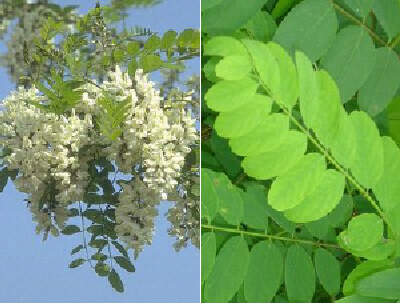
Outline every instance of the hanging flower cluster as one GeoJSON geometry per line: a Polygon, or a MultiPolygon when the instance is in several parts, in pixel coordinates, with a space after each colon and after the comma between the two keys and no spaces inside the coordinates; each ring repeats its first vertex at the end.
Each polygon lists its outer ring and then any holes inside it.
{"type": "Polygon", "coordinates": [[[21,89],[7,97],[3,103],[5,110],[0,112],[0,133],[2,137],[0,143],[12,152],[3,160],[9,169],[19,169],[20,174],[15,181],[16,187],[22,192],[30,193],[30,200],[34,203],[47,199],[45,190],[50,186],[54,186],[57,193],[54,199],[63,204],[81,199],[87,184],[88,177],[87,168],[87,157],[79,157],[79,151],[90,142],[89,130],[93,128],[92,116],[88,114],[80,118],[74,111],[68,116],[45,112],[36,107],[33,103],[43,102],[44,97],[39,95],[37,89],[33,88],[28,90],[21,89]]]}
{"type": "Polygon", "coordinates": [[[137,258],[145,245],[149,245],[151,244],[154,232],[154,221],[158,213],[156,206],[159,202],[154,192],[145,185],[139,178],[135,178],[133,181],[127,184],[123,184],[123,191],[119,197],[119,205],[115,212],[116,226],[115,231],[119,238],[125,242],[128,246],[128,247],[133,249],[135,258],[137,258]]]}
{"type": "MultiPolygon", "coordinates": [[[[137,70],[133,80],[116,65],[115,71],[109,73],[107,80],[99,84],[91,80],[76,90],[82,92],[79,102],[63,114],[56,114],[42,109],[51,102],[35,88],[27,89],[21,88],[6,98],[1,104],[0,119],[0,146],[10,151],[4,159],[4,164],[10,169],[19,169],[19,174],[15,181],[18,190],[27,193],[32,207],[53,212],[57,206],[64,206],[83,199],[89,183],[88,164],[96,156],[105,157],[117,165],[119,171],[126,174],[137,175],[130,184],[124,185],[119,202],[116,207],[116,231],[138,254],[145,243],[151,242],[154,218],[157,213],[155,204],[175,190],[187,155],[198,138],[194,120],[184,104],[190,100],[189,95],[178,106],[165,107],[159,92],[154,85],[141,70],[137,70]],[[108,120],[116,118],[118,110],[123,119],[117,123],[108,120]],[[138,193],[148,193],[144,197],[138,193]],[[112,103],[108,105],[101,100],[112,103]]],[[[36,210],[36,218],[40,217],[36,210]]]]}
{"type": "MultiPolygon", "coordinates": [[[[195,121],[192,117],[191,112],[184,109],[184,104],[179,108],[164,108],[159,92],[154,86],[153,82],[148,80],[147,75],[143,74],[142,70],[137,70],[133,82],[127,73],[123,73],[117,65],[115,72],[109,72],[109,80],[104,81],[100,86],[93,84],[87,84],[83,96],[83,112],[98,115],[101,110],[96,101],[106,94],[118,103],[130,100],[126,108],[125,118],[121,126],[121,135],[115,140],[109,141],[106,155],[110,160],[114,160],[122,172],[131,173],[133,167],[139,163],[145,168],[144,175],[144,181],[150,188],[158,191],[163,199],[167,199],[167,193],[173,190],[178,183],[177,180],[184,164],[185,156],[191,151],[190,146],[194,144],[198,137],[195,126],[195,121]]],[[[186,101],[190,101],[190,94],[186,101]]]]}

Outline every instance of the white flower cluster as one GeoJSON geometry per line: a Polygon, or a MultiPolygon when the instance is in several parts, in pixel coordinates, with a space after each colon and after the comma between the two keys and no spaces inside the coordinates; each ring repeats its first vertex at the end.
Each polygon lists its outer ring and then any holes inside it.
{"type": "Polygon", "coordinates": [[[139,178],[136,178],[128,184],[123,184],[123,191],[119,197],[119,204],[115,212],[116,225],[115,229],[116,235],[128,245],[128,247],[133,249],[135,258],[137,258],[145,245],[151,245],[154,232],[154,221],[158,213],[156,206],[159,202],[159,200],[153,191],[146,186],[139,178]]]}
{"type": "Polygon", "coordinates": [[[28,194],[35,220],[38,221],[38,229],[46,234],[50,231],[54,235],[58,233],[56,227],[61,227],[64,217],[60,216],[59,223],[55,224],[51,215],[57,210],[63,210],[71,203],[83,200],[89,184],[89,163],[96,157],[105,157],[116,164],[120,172],[134,176],[133,181],[124,185],[115,212],[117,226],[115,230],[119,237],[134,249],[136,257],[140,252],[145,244],[151,244],[154,228],[154,219],[157,214],[156,205],[176,189],[187,154],[198,137],[191,113],[185,109],[185,100],[177,107],[165,107],[158,90],[142,71],[137,70],[134,81],[117,66],[114,72],[109,73],[109,79],[100,84],[88,83],[78,89],[83,91],[81,100],[74,108],[61,115],[51,113],[36,106],[48,104],[48,100],[34,88],[28,90],[21,88],[6,98],[0,106],[0,146],[10,151],[4,158],[4,164],[10,169],[16,169],[20,172],[15,181],[16,186],[20,191],[28,194]],[[111,97],[113,102],[127,104],[124,119],[120,126],[120,135],[113,141],[102,133],[99,118],[105,110],[98,100],[106,96],[111,97]]]}
{"type": "Polygon", "coordinates": [[[195,126],[195,121],[192,117],[191,112],[184,109],[184,105],[179,109],[165,109],[158,91],[153,84],[141,70],[137,70],[134,81],[117,66],[114,72],[109,73],[110,80],[105,81],[100,85],[88,84],[85,88],[86,92],[83,97],[82,111],[89,112],[96,116],[100,110],[97,106],[96,100],[103,97],[105,92],[114,97],[117,102],[121,102],[125,100],[130,100],[126,114],[126,118],[122,126],[122,135],[116,140],[112,142],[107,150],[107,157],[111,160],[115,160],[120,170],[128,173],[132,173],[132,168],[140,163],[145,168],[144,181],[149,187],[159,192],[162,199],[167,199],[167,193],[173,190],[177,184],[177,180],[184,164],[185,157],[190,151],[190,146],[194,144],[198,137],[195,126]]]}
{"type": "Polygon", "coordinates": [[[88,132],[93,126],[91,114],[79,118],[73,110],[70,116],[60,116],[42,111],[31,103],[38,103],[43,99],[35,88],[25,90],[21,88],[5,99],[3,103],[5,110],[0,112],[0,144],[9,149],[12,153],[4,158],[5,163],[9,169],[18,169],[20,173],[15,182],[18,189],[23,192],[30,193],[30,200],[34,203],[42,199],[48,199],[44,195],[49,194],[49,183],[53,179],[56,193],[55,200],[61,203],[67,203],[81,198],[87,184],[88,175],[87,170],[87,159],[79,157],[79,150],[89,142],[88,132]]]}
{"type": "Polygon", "coordinates": [[[199,212],[200,208],[200,202],[198,199],[194,199],[190,197],[177,199],[173,207],[168,210],[167,217],[171,225],[168,231],[169,235],[175,237],[176,241],[174,244],[174,248],[178,251],[182,248],[187,247],[189,240],[195,247],[200,247],[200,216],[199,212]]]}

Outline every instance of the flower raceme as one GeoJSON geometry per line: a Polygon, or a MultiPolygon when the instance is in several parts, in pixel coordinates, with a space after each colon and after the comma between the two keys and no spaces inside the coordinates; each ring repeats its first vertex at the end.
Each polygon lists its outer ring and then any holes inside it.
{"type": "Polygon", "coordinates": [[[131,175],[139,166],[144,184],[162,199],[167,199],[167,194],[175,189],[185,158],[198,137],[192,113],[184,107],[164,108],[162,98],[152,82],[141,70],[137,70],[133,80],[116,65],[115,71],[108,73],[109,79],[100,84],[90,81],[75,90],[82,92],[79,102],[63,114],[57,114],[43,110],[42,105],[48,104],[48,99],[35,88],[27,89],[20,88],[5,99],[2,104],[3,110],[0,114],[0,144],[10,152],[4,159],[6,165],[11,169],[18,169],[20,173],[16,180],[16,184],[19,190],[30,194],[31,203],[39,203],[45,194],[45,189],[50,183],[54,184],[57,202],[66,204],[70,202],[81,200],[88,184],[88,162],[95,157],[105,157],[116,164],[121,172],[131,175]]]}

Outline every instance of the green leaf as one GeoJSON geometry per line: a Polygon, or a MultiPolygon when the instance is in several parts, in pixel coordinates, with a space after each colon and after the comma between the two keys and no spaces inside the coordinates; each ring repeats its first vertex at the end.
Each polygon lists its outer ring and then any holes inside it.
{"type": "Polygon", "coordinates": [[[260,10],[267,0],[254,0],[250,2],[244,2],[241,0],[221,0],[218,4],[211,7],[205,11],[202,16],[202,31],[215,35],[216,34],[228,34],[233,32],[238,29],[248,21],[256,12],[260,10]],[[223,22],[221,22],[221,16],[223,16],[223,22]]]}
{"type": "Polygon", "coordinates": [[[154,52],[158,47],[159,49],[161,41],[160,38],[156,35],[152,35],[152,36],[148,38],[144,45],[144,48],[145,52],[149,53],[154,52]]]}
{"type": "Polygon", "coordinates": [[[207,233],[203,233],[201,237],[201,277],[202,283],[207,280],[207,279],[213,268],[215,262],[216,254],[216,240],[214,232],[209,232],[207,233]]]}
{"type": "Polygon", "coordinates": [[[344,2],[358,15],[363,18],[366,18],[371,10],[374,3],[374,2],[378,2],[374,0],[345,0],[344,2]]]}
{"type": "Polygon", "coordinates": [[[247,191],[241,192],[243,201],[244,211],[243,223],[252,228],[259,229],[266,231],[268,227],[267,206],[265,187],[259,184],[255,183],[249,183],[245,185],[247,191]]]}
{"type": "Polygon", "coordinates": [[[272,100],[268,96],[257,94],[252,97],[249,103],[242,106],[232,111],[220,113],[215,122],[214,127],[219,136],[227,138],[234,138],[242,136],[252,132],[267,116],[270,113],[272,105],[272,100]],[[238,123],[232,125],[233,120],[238,123]]]}
{"type": "Polygon", "coordinates": [[[355,291],[356,283],[362,278],[366,277],[376,272],[389,268],[393,267],[394,262],[389,260],[385,260],[383,261],[366,261],[356,266],[346,279],[343,286],[343,294],[348,296],[356,292],[355,291]]]}
{"type": "MultiPolygon", "coordinates": [[[[292,136],[292,132],[289,132],[289,121],[288,116],[280,113],[274,113],[261,120],[261,121],[257,128],[244,136],[234,138],[229,141],[232,151],[241,156],[253,156],[263,154],[261,153],[272,151],[283,145],[287,138],[289,136],[289,141],[299,134],[292,136]]],[[[304,141],[299,139],[299,143],[307,144],[304,137],[304,141]]],[[[236,122],[240,124],[240,121],[236,122]]]]}
{"type": "Polygon", "coordinates": [[[180,48],[186,48],[199,49],[200,45],[200,34],[198,30],[190,29],[186,29],[179,35],[178,40],[177,42],[180,48]]]}
{"type": "MultiPolygon", "coordinates": [[[[252,59],[252,62],[263,85],[267,87],[272,93],[272,98],[280,98],[281,83],[280,76],[280,67],[277,59],[272,53],[271,49],[265,44],[258,41],[250,40],[242,40],[243,43],[246,47],[252,59]]],[[[289,75],[290,77],[293,75],[289,75]]]]}
{"type": "Polygon", "coordinates": [[[353,201],[351,196],[349,195],[344,195],[341,200],[340,202],[333,211],[329,214],[328,213],[327,219],[329,222],[331,227],[338,228],[342,228],[344,227],[346,222],[352,217],[353,209],[353,201]]]}
{"type": "Polygon", "coordinates": [[[370,248],[364,251],[352,251],[353,255],[366,258],[366,259],[375,261],[379,261],[387,259],[392,256],[395,253],[396,249],[396,242],[392,240],[382,240],[377,244],[370,248]]]}
{"type": "Polygon", "coordinates": [[[241,236],[234,236],[229,239],[220,250],[215,262],[213,269],[206,282],[204,291],[205,299],[210,302],[228,302],[235,294],[239,289],[245,277],[247,271],[249,259],[249,253],[246,241],[241,236]]]}
{"type": "Polygon", "coordinates": [[[327,53],[322,59],[321,63],[323,68],[326,69],[335,81],[340,90],[342,103],[346,103],[363,85],[373,70],[375,65],[376,55],[375,47],[371,38],[366,30],[359,26],[351,25],[341,30],[338,34],[332,46],[327,53]]]}
{"type": "Polygon", "coordinates": [[[247,56],[248,54],[246,49],[242,43],[236,39],[232,37],[226,36],[218,36],[214,37],[205,43],[203,55],[208,56],[247,56]]]}
{"type": "Polygon", "coordinates": [[[305,302],[303,303],[311,302],[315,291],[316,280],[314,267],[311,258],[303,248],[297,245],[292,245],[287,252],[285,263],[285,281],[287,294],[290,302],[305,302]]]}
{"type": "Polygon", "coordinates": [[[231,182],[223,173],[223,178],[219,181],[222,181],[217,186],[217,191],[219,198],[219,214],[223,216],[224,220],[229,224],[234,225],[239,225],[243,218],[244,211],[243,210],[243,202],[241,194],[242,190],[231,183],[231,182]]]}
{"type": "Polygon", "coordinates": [[[385,47],[386,48],[380,48],[376,50],[376,60],[375,65],[369,77],[359,91],[358,100],[361,109],[373,116],[375,116],[384,110],[392,100],[395,95],[400,83],[397,78],[400,73],[400,62],[395,52],[389,48],[385,47]]]}
{"type": "MultiPolygon", "coordinates": [[[[255,156],[249,156],[244,159],[242,163],[242,166],[246,174],[257,179],[269,179],[273,177],[281,175],[286,172],[296,164],[298,163],[305,153],[307,146],[307,139],[304,134],[296,131],[289,131],[285,139],[285,141],[274,149],[255,156]]],[[[267,138],[259,138],[259,140],[263,140],[265,144],[268,144],[267,138]]]]}
{"type": "Polygon", "coordinates": [[[62,231],[63,234],[65,235],[69,235],[76,234],[74,233],[80,232],[80,228],[78,226],[74,225],[69,225],[65,227],[62,231]]]}
{"type": "Polygon", "coordinates": [[[100,249],[104,248],[107,244],[108,242],[106,240],[102,239],[93,239],[95,240],[91,240],[89,244],[90,247],[100,249]]]}
{"type": "Polygon", "coordinates": [[[201,173],[201,182],[202,202],[201,206],[202,216],[210,221],[212,221],[218,211],[219,205],[219,196],[217,190],[218,184],[221,184],[222,175],[215,172],[211,170],[206,168],[202,168],[201,173]]]}
{"type": "Polygon", "coordinates": [[[318,277],[321,284],[328,293],[332,296],[334,296],[339,293],[340,289],[340,284],[341,280],[340,275],[340,265],[336,258],[328,251],[321,248],[315,249],[315,266],[318,277]]]}
{"type": "Polygon", "coordinates": [[[312,64],[306,56],[302,53],[296,51],[296,61],[299,78],[300,98],[300,111],[303,117],[305,124],[314,131],[321,142],[332,150],[333,155],[344,167],[349,167],[353,162],[356,149],[354,145],[354,130],[347,114],[344,110],[341,104],[338,88],[332,78],[324,71],[314,72],[312,64]]]}
{"type": "Polygon", "coordinates": [[[140,46],[139,42],[135,41],[131,42],[130,41],[127,45],[127,51],[130,56],[134,57],[138,54],[140,50],[140,46]]]}
{"type": "Polygon", "coordinates": [[[268,216],[276,223],[286,231],[290,233],[291,234],[295,234],[296,224],[290,221],[284,216],[283,212],[278,211],[274,209],[273,209],[268,203],[266,207],[268,216]]]}
{"type": "Polygon", "coordinates": [[[240,159],[236,155],[232,153],[231,149],[228,144],[227,140],[219,136],[213,131],[210,141],[211,148],[215,155],[215,157],[224,169],[225,173],[231,178],[235,178],[241,170],[240,163],[240,159]]]}
{"type": "Polygon", "coordinates": [[[374,273],[366,277],[361,279],[356,285],[356,293],[363,296],[374,297],[397,300],[400,299],[400,284],[399,286],[400,278],[400,268],[395,268],[393,269],[389,269],[374,273]]]}
{"type": "Polygon", "coordinates": [[[248,302],[262,302],[269,303],[277,292],[282,282],[283,274],[283,258],[280,249],[270,241],[262,241],[253,246],[250,255],[248,269],[244,282],[244,291],[245,297],[248,302]]]}
{"type": "Polygon", "coordinates": [[[303,223],[317,220],[325,216],[333,210],[339,203],[344,191],[345,179],[341,173],[331,169],[324,172],[317,186],[313,191],[306,195],[304,199],[298,205],[291,209],[284,212],[285,216],[289,219],[297,223],[303,223]],[[320,203],[324,200],[324,204],[320,203]]]}
{"type": "Polygon", "coordinates": [[[255,81],[249,78],[244,78],[240,80],[230,81],[225,80],[219,82],[210,88],[205,95],[205,99],[209,108],[215,111],[222,112],[226,112],[234,110],[244,105],[252,99],[256,93],[258,85],[255,81]]]}
{"type": "Polygon", "coordinates": [[[223,79],[228,80],[238,80],[243,78],[247,76],[250,72],[252,68],[250,61],[248,56],[227,56],[218,63],[215,68],[216,76],[223,79]]]}
{"type": "Polygon", "coordinates": [[[338,27],[336,14],[330,0],[304,0],[290,11],[278,28],[274,37],[274,41],[286,48],[290,53],[294,55],[295,50],[299,50],[303,52],[314,62],[320,58],[328,49],[332,45],[338,27]]]}
{"type": "Polygon", "coordinates": [[[358,295],[354,294],[356,295],[351,295],[343,298],[335,302],[336,303],[383,303],[388,302],[388,303],[392,302],[392,301],[385,299],[380,298],[368,297],[358,295]]]}
{"type": "Polygon", "coordinates": [[[69,264],[69,268],[76,268],[83,264],[85,261],[86,260],[81,258],[79,259],[74,260],[69,264]]]}
{"type": "Polygon", "coordinates": [[[132,58],[129,64],[128,65],[128,74],[132,77],[134,77],[137,69],[138,69],[138,66],[135,58],[132,58]]]}
{"type": "Polygon", "coordinates": [[[139,65],[143,70],[146,74],[147,73],[154,71],[158,69],[162,66],[164,62],[161,59],[159,55],[145,55],[141,57],[139,61],[139,65]]]}
{"type": "Polygon", "coordinates": [[[161,48],[167,50],[173,47],[176,41],[177,34],[175,31],[171,31],[171,30],[164,33],[162,38],[161,41],[161,48]]]}
{"type": "Polygon", "coordinates": [[[378,0],[374,2],[373,11],[375,14],[378,21],[384,29],[390,40],[396,36],[400,31],[400,17],[399,19],[400,11],[400,5],[399,1],[395,0],[390,0],[380,1],[378,0]]]}
{"type": "Polygon", "coordinates": [[[8,175],[7,173],[4,169],[0,171],[0,192],[4,192],[3,191],[6,186],[8,182],[8,175]]]}
{"type": "Polygon", "coordinates": [[[324,158],[320,154],[314,153],[309,153],[301,158],[295,165],[284,174],[280,174],[271,186],[268,196],[268,202],[273,208],[279,211],[283,211],[291,209],[300,204],[306,198],[307,194],[312,192],[316,188],[326,172],[326,164],[324,158]],[[289,191],[286,189],[292,189],[289,191]]]}
{"type": "Polygon", "coordinates": [[[128,258],[128,253],[124,247],[119,243],[116,241],[112,241],[112,243],[115,247],[121,254],[127,258],[128,258]]]}
{"type": "Polygon", "coordinates": [[[320,240],[325,240],[329,242],[335,242],[336,233],[335,232],[333,228],[331,227],[329,222],[327,216],[325,216],[318,220],[311,222],[306,223],[304,226],[311,235],[319,239],[320,240]]]}
{"type": "Polygon", "coordinates": [[[391,212],[395,207],[400,205],[400,187],[396,187],[391,185],[400,185],[400,151],[398,147],[394,141],[390,137],[386,137],[382,137],[384,156],[384,166],[383,173],[373,190],[378,199],[380,204],[384,211],[391,212]]]}
{"type": "Polygon", "coordinates": [[[218,79],[216,75],[215,68],[217,64],[221,59],[222,58],[217,57],[213,57],[209,59],[203,67],[203,72],[207,79],[210,81],[214,83],[218,81],[218,79]]]}
{"type": "Polygon", "coordinates": [[[123,291],[124,293],[124,288],[123,283],[120,278],[119,274],[113,269],[112,269],[110,273],[108,275],[108,280],[113,288],[118,292],[122,293],[123,291]]]}
{"type": "Polygon", "coordinates": [[[114,58],[116,63],[120,63],[124,60],[124,56],[125,54],[123,50],[121,49],[116,49],[113,53],[113,58],[114,58]]]}
{"type": "Polygon", "coordinates": [[[221,2],[223,0],[201,0],[201,12],[202,12],[215,6],[221,2]]]}
{"type": "Polygon", "coordinates": [[[342,232],[339,237],[348,248],[353,250],[360,251],[364,251],[371,248],[377,244],[381,240],[383,236],[383,222],[381,218],[374,214],[370,213],[365,213],[358,216],[351,218],[353,219],[349,222],[347,230],[342,232]]]}
{"type": "Polygon", "coordinates": [[[252,37],[256,40],[267,42],[271,40],[277,28],[276,24],[274,20],[268,12],[260,10],[242,27],[248,32],[249,32],[252,37]]]}
{"type": "Polygon", "coordinates": [[[100,261],[104,261],[107,260],[107,256],[104,254],[100,252],[97,252],[91,256],[91,259],[100,261]]]}
{"type": "Polygon", "coordinates": [[[279,45],[273,42],[269,42],[267,46],[270,52],[275,58],[278,64],[279,70],[279,75],[284,76],[284,81],[280,81],[279,88],[272,88],[273,94],[274,99],[285,106],[290,109],[296,104],[299,94],[297,74],[296,68],[291,58],[285,50],[279,45]]]}
{"type": "Polygon", "coordinates": [[[123,268],[127,271],[130,272],[135,272],[135,268],[134,266],[128,258],[124,256],[114,256],[114,258],[118,265],[123,268]]]}
{"type": "Polygon", "coordinates": [[[378,130],[375,124],[369,116],[363,112],[355,111],[350,114],[350,119],[355,131],[356,131],[355,138],[356,153],[354,163],[351,169],[353,175],[365,188],[374,188],[381,177],[384,169],[384,159],[383,144],[378,130]]]}
{"type": "Polygon", "coordinates": [[[95,272],[100,276],[108,276],[110,272],[110,267],[106,264],[102,262],[98,262],[95,266],[95,272]]]}
{"type": "Polygon", "coordinates": [[[71,254],[71,255],[75,255],[74,254],[79,252],[80,250],[84,248],[85,247],[81,244],[72,249],[71,254]]]}
{"type": "Polygon", "coordinates": [[[301,1],[302,0],[278,0],[274,7],[274,8],[272,11],[272,15],[274,19],[277,19],[281,17],[287,13],[293,6],[294,5],[301,1]]]}

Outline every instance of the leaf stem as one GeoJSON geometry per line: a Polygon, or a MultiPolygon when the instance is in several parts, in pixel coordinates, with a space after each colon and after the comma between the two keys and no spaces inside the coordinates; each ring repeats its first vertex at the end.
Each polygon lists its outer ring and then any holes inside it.
{"type": "Polygon", "coordinates": [[[335,9],[343,15],[355,23],[366,29],[367,31],[375,41],[379,42],[381,45],[386,46],[387,46],[386,42],[381,38],[370,28],[358,19],[344,9],[333,0],[331,0],[332,3],[335,9]]]}
{"type": "Polygon", "coordinates": [[[400,41],[400,34],[398,35],[397,35],[395,39],[394,39],[390,42],[389,47],[392,49],[394,49],[396,46],[400,41]]]}
{"type": "Polygon", "coordinates": [[[239,234],[242,235],[246,235],[254,237],[284,241],[289,242],[294,242],[315,246],[320,247],[320,246],[339,249],[343,249],[341,247],[335,244],[318,242],[313,241],[309,240],[296,239],[280,236],[274,235],[270,235],[259,232],[255,232],[247,231],[233,228],[225,227],[221,227],[207,224],[203,224],[202,223],[201,228],[208,229],[210,229],[214,231],[220,231],[239,234]]]}
{"type": "Polygon", "coordinates": [[[310,133],[283,105],[277,104],[282,108],[286,115],[288,115],[291,120],[309,139],[320,151],[330,163],[332,163],[339,172],[343,174],[348,181],[354,185],[361,194],[368,200],[385,222],[387,222],[385,218],[384,214],[378,205],[378,204],[370,195],[366,189],[365,189],[337,162],[328,152],[310,133]]]}
{"type": "Polygon", "coordinates": [[[89,262],[91,268],[94,268],[89,257],[88,246],[86,239],[85,232],[85,227],[83,215],[81,201],[79,201],[79,214],[81,218],[82,230],[82,237],[86,254],[87,259],[89,262]]]}

